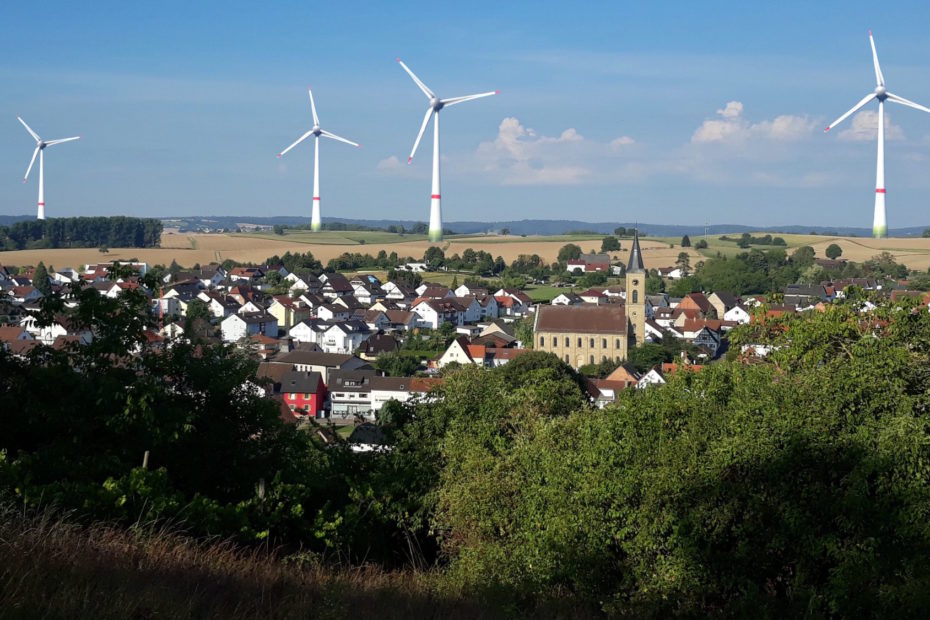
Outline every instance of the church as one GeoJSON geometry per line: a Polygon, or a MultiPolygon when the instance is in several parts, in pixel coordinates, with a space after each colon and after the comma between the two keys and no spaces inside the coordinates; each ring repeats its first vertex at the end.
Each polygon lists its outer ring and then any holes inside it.
{"type": "Polygon", "coordinates": [[[599,305],[544,305],[538,307],[534,325],[534,349],[552,353],[574,368],[613,359],[626,360],[630,348],[642,345],[645,337],[646,309],[646,274],[638,239],[638,233],[635,234],[626,272],[626,303],[599,305]]]}

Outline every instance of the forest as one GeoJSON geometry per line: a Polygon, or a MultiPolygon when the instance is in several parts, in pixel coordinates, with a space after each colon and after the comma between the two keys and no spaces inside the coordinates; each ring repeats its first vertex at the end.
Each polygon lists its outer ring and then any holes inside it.
{"type": "Polygon", "coordinates": [[[278,404],[258,391],[255,362],[228,347],[197,341],[154,349],[143,335],[151,320],[143,294],[132,291],[115,300],[76,288],[79,305],[71,310],[52,297],[45,302],[44,321],[64,312],[99,335],[91,344],[67,349],[38,348],[22,359],[0,350],[0,497],[2,517],[53,507],[86,524],[180,523],[195,540],[230,540],[243,549],[272,548],[284,566],[364,567],[416,576],[430,592],[479,600],[502,617],[552,615],[555,609],[571,609],[574,617],[620,616],[911,617],[930,607],[930,313],[912,300],[883,302],[868,315],[851,302],[796,316],[764,318],[731,333],[731,347],[763,342],[774,346],[767,358],[726,360],[695,372],[676,372],[666,386],[624,392],[618,403],[599,410],[589,405],[580,376],[553,356],[533,351],[494,371],[473,367],[451,370],[435,394],[411,405],[386,405],[378,423],[393,443],[390,452],[362,454],[280,421],[278,404]]]}
{"type": "Polygon", "coordinates": [[[6,226],[0,226],[0,249],[5,250],[39,249],[81,247],[129,247],[140,248],[155,247],[159,245],[163,226],[160,220],[151,218],[141,218],[121,216],[110,217],[75,217],[22,221],[6,226]]]}

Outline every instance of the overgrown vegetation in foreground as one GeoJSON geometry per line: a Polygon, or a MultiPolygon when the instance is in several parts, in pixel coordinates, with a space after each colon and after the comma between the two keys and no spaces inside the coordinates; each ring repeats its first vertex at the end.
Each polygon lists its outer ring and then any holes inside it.
{"type": "Polygon", "coordinates": [[[275,620],[281,618],[500,618],[504,612],[454,594],[440,594],[431,575],[412,571],[386,572],[373,566],[357,567],[324,566],[298,555],[283,558],[261,548],[246,549],[228,542],[199,542],[162,528],[147,526],[128,528],[97,523],[85,527],[51,511],[27,514],[4,505],[0,509],[0,618],[92,618],[100,620],[135,618],[210,618],[275,620]]]}
{"type": "MultiPolygon", "coordinates": [[[[85,290],[74,319],[102,335],[93,344],[66,352],[38,350],[25,361],[0,352],[0,490],[21,510],[50,505],[73,510],[83,522],[105,521],[127,527],[140,520],[179,523],[193,536],[230,538],[247,548],[269,546],[284,556],[300,553],[324,572],[334,566],[374,564],[398,576],[398,589],[418,581],[439,600],[476,600],[508,616],[577,609],[637,617],[706,616],[910,617],[930,607],[930,326],[928,309],[885,303],[869,314],[859,314],[853,302],[806,314],[760,321],[731,335],[731,347],[760,342],[777,348],[764,360],[722,362],[697,373],[679,372],[665,387],[625,392],[617,405],[593,411],[584,398],[579,376],[551,355],[531,352],[496,370],[466,368],[450,373],[435,399],[409,407],[387,406],[380,422],[395,443],[390,453],[358,455],[281,424],[274,404],[247,388],[255,364],[224,347],[196,343],[154,352],[145,347],[146,301],[130,292],[116,301],[85,290]],[[152,454],[147,470],[140,465],[145,450],[152,454]]],[[[22,583],[4,581],[4,594],[15,587],[52,588],[39,572],[18,572],[22,583]]]]}

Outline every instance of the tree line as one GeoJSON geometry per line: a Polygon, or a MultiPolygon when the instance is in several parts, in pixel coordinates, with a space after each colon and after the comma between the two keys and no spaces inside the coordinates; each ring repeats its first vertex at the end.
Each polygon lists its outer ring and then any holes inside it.
{"type": "Polygon", "coordinates": [[[8,250],[83,247],[131,247],[138,248],[155,247],[159,245],[163,227],[161,220],[150,218],[141,218],[122,216],[111,217],[78,217],[23,221],[7,226],[0,226],[0,248],[8,250]]]}

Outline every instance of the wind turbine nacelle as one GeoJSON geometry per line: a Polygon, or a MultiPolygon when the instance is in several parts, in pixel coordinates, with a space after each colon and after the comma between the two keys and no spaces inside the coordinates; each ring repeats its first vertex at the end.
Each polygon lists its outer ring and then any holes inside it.
{"type": "Polygon", "coordinates": [[[319,125],[315,125],[311,130],[313,134],[314,135],[318,137],[321,133],[321,128],[319,125]]]}
{"type": "Polygon", "coordinates": [[[887,91],[885,85],[881,85],[876,87],[874,91],[876,96],[880,101],[884,101],[887,97],[887,91]]]}
{"type": "Polygon", "coordinates": [[[432,97],[430,100],[430,105],[434,111],[438,111],[442,109],[443,105],[442,101],[437,97],[432,97]]]}

